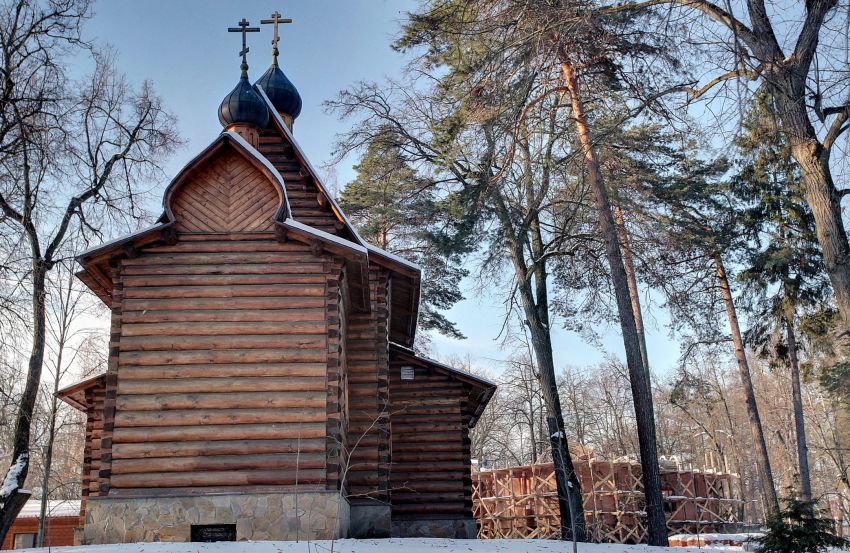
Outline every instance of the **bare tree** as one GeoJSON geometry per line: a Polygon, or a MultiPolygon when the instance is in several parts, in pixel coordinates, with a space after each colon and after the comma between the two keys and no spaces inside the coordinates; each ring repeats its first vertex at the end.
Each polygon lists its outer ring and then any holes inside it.
{"type": "Polygon", "coordinates": [[[14,103],[1,105],[4,127],[0,129],[0,208],[4,251],[15,252],[22,261],[18,267],[31,293],[32,331],[26,381],[16,417],[11,464],[0,490],[0,538],[4,537],[28,494],[21,492],[29,467],[32,414],[37,398],[45,352],[47,277],[56,264],[76,253],[69,248],[68,237],[78,233],[85,239],[116,225],[134,224],[139,215],[135,182],[159,171],[159,162],[178,146],[173,117],[167,113],[147,83],[135,91],[116,69],[111,56],[93,52],[91,58],[94,68],[90,76],[76,83],[62,73],[63,64],[50,47],[56,28],[70,36],[64,44],[78,44],[79,23],[89,10],[87,2],[47,1],[44,6],[23,0],[0,7],[4,14],[0,45],[4,53],[5,84],[12,87],[9,97],[31,99],[25,108],[14,103]]]}

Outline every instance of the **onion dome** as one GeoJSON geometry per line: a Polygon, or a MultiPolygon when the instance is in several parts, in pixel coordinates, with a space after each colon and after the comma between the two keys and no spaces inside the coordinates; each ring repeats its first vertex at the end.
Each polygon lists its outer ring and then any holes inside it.
{"type": "Polygon", "coordinates": [[[225,96],[219,108],[219,120],[224,127],[239,124],[246,124],[264,128],[268,122],[269,117],[268,108],[263,100],[250,84],[247,73],[248,66],[244,61],[241,67],[242,74],[237,85],[229,94],[225,96]]]}
{"type": "Polygon", "coordinates": [[[256,81],[255,85],[261,86],[278,112],[290,115],[293,120],[300,114],[302,107],[302,100],[297,90],[293,84],[286,76],[278,66],[276,58],[267,71],[256,81]]]}

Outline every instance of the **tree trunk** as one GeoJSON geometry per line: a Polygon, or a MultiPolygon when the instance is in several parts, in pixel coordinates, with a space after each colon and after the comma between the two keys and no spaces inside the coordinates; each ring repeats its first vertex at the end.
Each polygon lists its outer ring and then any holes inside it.
{"type": "Polygon", "coordinates": [[[766,513],[770,515],[780,511],[764,434],[756,400],[744,344],[739,325],[733,298],[725,269],[720,254],[715,254],[714,258],[716,275],[720,286],[732,335],[735,353],[744,392],[747,413],[751,431],[755,445],[755,453],[756,461],[766,513]]]}
{"type": "Polygon", "coordinates": [[[812,493],[808,457],[808,450],[803,409],[800,374],[796,338],[794,327],[794,310],[792,306],[787,306],[784,311],[792,387],[792,398],[795,424],[797,451],[799,470],[801,500],[806,501],[812,501],[812,493]]]}
{"type": "Polygon", "coordinates": [[[617,232],[607,191],[604,185],[599,165],[586,118],[575,71],[565,51],[559,46],[558,51],[563,78],[570,95],[573,116],[586,160],[589,181],[594,191],[600,227],[603,237],[619,314],[636,418],[646,504],[649,545],[667,546],[667,531],[661,489],[654,418],[651,392],[647,385],[646,371],[642,358],[626,273],[617,232]]]}
{"type": "Polygon", "coordinates": [[[797,75],[787,74],[788,70],[779,69],[765,76],[768,88],[776,102],[779,124],[791,147],[792,156],[801,169],[804,186],[804,196],[812,212],[825,267],[835,293],[835,300],[843,323],[842,334],[850,333],[850,244],[842,221],[841,196],[834,184],[829,163],[830,153],[820,141],[810,121],[805,100],[805,81],[797,75]]]}
{"type": "Polygon", "coordinates": [[[4,540],[19,511],[29,497],[29,492],[21,493],[29,468],[29,448],[32,416],[36,402],[41,376],[45,347],[45,321],[46,280],[47,268],[44,262],[37,258],[33,263],[33,274],[32,278],[33,288],[32,298],[33,320],[33,343],[29,360],[27,378],[16,420],[11,465],[3,481],[15,483],[8,492],[0,496],[0,544],[4,540]],[[13,470],[16,474],[12,475],[13,470]]]}
{"type": "Polygon", "coordinates": [[[47,506],[49,498],[49,482],[51,471],[53,455],[53,447],[55,439],[56,427],[56,421],[58,409],[58,395],[63,353],[65,342],[65,329],[64,326],[60,332],[59,348],[56,365],[56,377],[54,382],[53,393],[51,400],[51,412],[42,478],[42,493],[38,531],[36,541],[36,547],[44,547],[47,506]]]}
{"type": "Polygon", "coordinates": [[[622,250],[624,265],[628,282],[629,294],[634,315],[636,329],[639,339],[639,343],[642,360],[644,365],[647,387],[651,391],[651,379],[643,320],[639,294],[633,260],[629,246],[628,232],[625,225],[621,207],[616,202],[613,206],[613,213],[622,250]]]}
{"type": "Polygon", "coordinates": [[[548,414],[547,421],[550,427],[554,426],[558,431],[549,431],[558,497],[562,539],[571,539],[575,541],[587,541],[580,483],[575,472],[568,446],[556,379],[549,324],[549,309],[546,288],[547,273],[544,259],[537,259],[533,276],[537,283],[534,287],[529,277],[531,273],[526,263],[522,242],[517,239],[506,206],[496,192],[496,212],[504,232],[505,246],[514,267],[518,293],[529,331],[544,403],[548,414]],[[535,298],[534,289],[538,292],[535,298]]]}

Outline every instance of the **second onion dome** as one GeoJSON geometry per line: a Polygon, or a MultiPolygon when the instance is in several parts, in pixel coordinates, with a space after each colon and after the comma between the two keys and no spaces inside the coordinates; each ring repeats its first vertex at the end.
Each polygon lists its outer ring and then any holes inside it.
{"type": "Polygon", "coordinates": [[[261,86],[271,102],[279,113],[290,116],[292,120],[298,117],[302,108],[302,99],[296,88],[279,67],[275,56],[273,63],[265,73],[256,81],[255,85],[261,86]]]}

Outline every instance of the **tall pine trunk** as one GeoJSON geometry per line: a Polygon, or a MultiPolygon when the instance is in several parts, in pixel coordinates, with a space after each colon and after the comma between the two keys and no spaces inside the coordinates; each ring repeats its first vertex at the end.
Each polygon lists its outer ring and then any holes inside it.
{"type": "Polygon", "coordinates": [[[39,256],[34,256],[32,282],[33,340],[25,386],[18,410],[15,427],[11,465],[4,479],[4,483],[14,484],[0,498],[0,544],[4,540],[14,521],[30,494],[23,489],[30,464],[30,447],[31,421],[40,385],[46,338],[45,326],[46,322],[46,283],[47,267],[39,256]]]}
{"type": "Polygon", "coordinates": [[[640,348],[648,389],[652,390],[647,348],[641,306],[634,265],[629,244],[628,233],[620,205],[615,202],[613,206],[613,213],[622,250],[623,260],[628,282],[630,299],[635,319],[635,324],[639,339],[640,348]]]}
{"type": "Polygon", "coordinates": [[[602,178],[598,158],[595,152],[574,68],[565,51],[559,45],[558,52],[563,80],[569,93],[573,116],[586,161],[589,181],[594,192],[600,227],[603,237],[617,304],[631,386],[638,433],[646,505],[649,545],[667,546],[667,533],[661,488],[651,391],[647,385],[646,372],[641,353],[640,343],[618,236],[607,191],[602,178]]]}
{"type": "Polygon", "coordinates": [[[744,344],[737,317],[736,309],[723,262],[720,254],[714,254],[714,260],[716,275],[721,291],[732,336],[736,359],[743,388],[748,419],[755,446],[754,451],[766,513],[770,515],[779,512],[779,506],[762,425],[757,404],[744,344]]]}
{"type": "Polygon", "coordinates": [[[799,362],[794,323],[794,307],[790,305],[785,308],[784,312],[792,388],[792,396],[800,482],[800,493],[802,501],[812,501],[811,481],[808,460],[808,450],[803,409],[799,362]]]}

